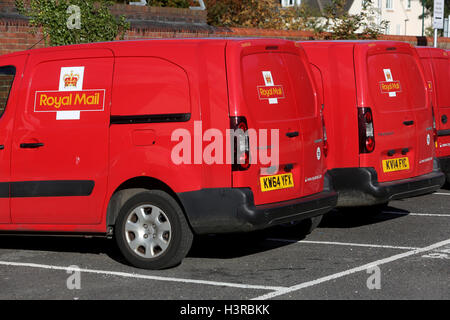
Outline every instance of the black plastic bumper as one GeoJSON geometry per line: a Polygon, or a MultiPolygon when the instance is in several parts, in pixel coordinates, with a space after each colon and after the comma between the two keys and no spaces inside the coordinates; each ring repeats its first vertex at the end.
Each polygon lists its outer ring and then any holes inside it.
{"type": "Polygon", "coordinates": [[[446,177],[446,181],[449,182],[450,182],[450,156],[446,156],[448,157],[439,157],[438,159],[440,168],[442,170],[446,177]]]}
{"type": "Polygon", "coordinates": [[[309,196],[282,202],[256,206],[254,203],[253,192],[248,188],[222,188],[206,189],[178,194],[183,205],[188,219],[195,233],[199,234],[243,232],[261,229],[288,222],[301,220],[325,214],[336,206],[337,200],[337,193],[331,189],[328,177],[326,178],[326,186],[323,192],[309,196]]]}
{"type": "Polygon", "coordinates": [[[376,170],[373,168],[343,168],[333,169],[328,172],[332,176],[334,188],[338,193],[338,207],[357,206],[364,206],[385,203],[392,200],[407,198],[421,195],[431,193],[439,189],[445,183],[445,177],[439,168],[436,160],[435,163],[435,168],[431,173],[407,179],[388,182],[379,183],[376,170]]]}

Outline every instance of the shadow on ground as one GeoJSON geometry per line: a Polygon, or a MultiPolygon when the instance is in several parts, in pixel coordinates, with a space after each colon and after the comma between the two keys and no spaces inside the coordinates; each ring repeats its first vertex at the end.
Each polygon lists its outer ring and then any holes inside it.
{"type": "MultiPolygon", "coordinates": [[[[194,258],[225,259],[232,259],[264,252],[290,245],[290,242],[265,241],[265,239],[271,238],[286,239],[296,241],[300,241],[306,237],[305,227],[309,222],[304,222],[293,226],[278,226],[261,231],[238,234],[196,236],[188,257],[194,258]]],[[[112,259],[122,264],[128,264],[123,258],[117,248],[114,240],[103,238],[95,238],[24,235],[0,235],[0,249],[58,252],[90,254],[105,254],[112,259]]],[[[409,214],[407,211],[392,207],[386,207],[381,210],[362,208],[342,209],[334,210],[324,216],[318,228],[354,228],[383,222],[388,220],[397,219],[409,214]]]]}
{"type": "Polygon", "coordinates": [[[335,209],[324,216],[320,225],[319,228],[354,228],[381,223],[391,220],[401,218],[408,215],[409,211],[389,206],[386,206],[381,208],[373,207],[343,208],[335,209]]]}

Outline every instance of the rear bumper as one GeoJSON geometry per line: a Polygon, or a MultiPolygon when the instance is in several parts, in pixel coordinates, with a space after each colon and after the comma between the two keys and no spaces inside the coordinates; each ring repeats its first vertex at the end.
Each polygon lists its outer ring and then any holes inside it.
{"type": "Polygon", "coordinates": [[[379,183],[376,170],[373,168],[343,168],[333,169],[328,172],[332,176],[334,188],[338,193],[338,206],[342,207],[351,206],[366,206],[384,203],[393,200],[407,198],[421,195],[431,193],[439,189],[445,183],[445,177],[438,167],[436,160],[435,162],[435,169],[430,173],[423,175],[406,179],[379,183]]]}
{"type": "Polygon", "coordinates": [[[337,193],[333,191],[328,176],[326,177],[326,186],[322,192],[317,194],[287,201],[256,206],[254,203],[253,192],[248,188],[224,188],[204,189],[190,192],[180,193],[178,195],[184,207],[189,222],[196,234],[243,232],[257,230],[292,221],[301,220],[325,214],[336,206],[337,200],[337,193]]]}
{"type": "Polygon", "coordinates": [[[445,174],[447,182],[450,182],[450,156],[445,156],[447,157],[438,157],[439,165],[443,173],[445,174]]]}

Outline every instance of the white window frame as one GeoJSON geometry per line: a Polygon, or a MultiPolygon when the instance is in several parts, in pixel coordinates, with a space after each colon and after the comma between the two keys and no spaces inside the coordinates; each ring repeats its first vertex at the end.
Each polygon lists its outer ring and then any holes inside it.
{"type": "Polygon", "coordinates": [[[282,7],[292,7],[296,5],[300,5],[301,4],[301,0],[281,0],[281,3],[282,7]]]}
{"type": "Polygon", "coordinates": [[[395,1],[392,0],[386,0],[386,9],[389,10],[394,10],[393,2],[395,1]]]}

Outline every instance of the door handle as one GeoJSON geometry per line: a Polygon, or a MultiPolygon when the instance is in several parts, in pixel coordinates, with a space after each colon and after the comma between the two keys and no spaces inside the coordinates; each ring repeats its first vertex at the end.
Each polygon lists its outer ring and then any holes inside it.
{"type": "Polygon", "coordinates": [[[412,120],[408,120],[410,121],[404,121],[403,124],[407,126],[410,126],[414,124],[414,121],[412,120]]]}
{"type": "Polygon", "coordinates": [[[294,132],[290,132],[286,133],[286,136],[290,138],[296,137],[299,136],[299,132],[297,131],[292,131],[294,132]]]}
{"type": "Polygon", "coordinates": [[[0,145],[0,150],[3,150],[4,149],[4,145],[0,145]]]}
{"type": "Polygon", "coordinates": [[[448,117],[444,114],[441,118],[442,123],[445,124],[447,123],[448,119],[448,117]]]}
{"type": "Polygon", "coordinates": [[[44,146],[44,143],[21,143],[20,146],[20,148],[30,149],[34,148],[38,148],[44,146]]]}

